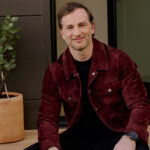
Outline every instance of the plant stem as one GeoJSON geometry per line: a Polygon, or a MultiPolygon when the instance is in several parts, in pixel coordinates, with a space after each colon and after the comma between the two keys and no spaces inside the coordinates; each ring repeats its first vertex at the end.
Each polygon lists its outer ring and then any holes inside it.
{"type": "Polygon", "coordinates": [[[2,98],[2,94],[4,86],[4,81],[2,79],[0,87],[0,98],[2,98]]]}
{"type": "Polygon", "coordinates": [[[4,75],[2,70],[1,73],[2,81],[4,82],[4,86],[6,93],[8,99],[9,97],[8,92],[5,80],[4,75]]]}

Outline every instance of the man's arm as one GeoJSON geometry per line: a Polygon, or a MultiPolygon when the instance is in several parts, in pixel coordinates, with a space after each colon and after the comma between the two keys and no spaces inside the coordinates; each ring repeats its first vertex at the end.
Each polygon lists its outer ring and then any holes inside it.
{"type": "Polygon", "coordinates": [[[136,146],[136,142],[135,141],[130,139],[128,136],[124,135],[122,137],[115,146],[113,150],[135,150],[136,146]]]}
{"type": "MultiPolygon", "coordinates": [[[[122,94],[124,98],[126,105],[131,112],[129,122],[126,130],[129,132],[133,131],[136,132],[139,137],[146,141],[145,136],[145,135],[149,134],[147,132],[147,127],[149,123],[150,119],[149,112],[150,114],[150,100],[147,99],[147,94],[143,83],[137,70],[136,66],[133,61],[129,58],[127,54],[126,54],[122,51],[120,51],[120,58],[119,62],[120,66],[120,76],[122,88],[122,94]]],[[[114,149],[115,150],[135,150],[136,146],[136,142],[135,140],[131,140],[128,135],[123,135],[122,137],[115,146],[114,149]]]]}
{"type": "Polygon", "coordinates": [[[39,109],[37,125],[38,125],[38,137],[41,149],[42,150],[46,150],[50,147],[54,147],[55,146],[59,148],[59,150],[61,149],[59,142],[58,124],[59,120],[60,106],[61,103],[60,102],[56,84],[54,78],[53,74],[52,76],[51,65],[47,70],[44,77],[43,81],[42,92],[40,109],[39,109]]]}
{"type": "Polygon", "coordinates": [[[146,141],[145,135],[149,136],[148,135],[147,129],[150,119],[150,101],[148,98],[147,100],[147,95],[146,90],[138,72],[136,66],[133,62],[128,56],[127,54],[126,54],[122,51],[120,51],[120,61],[119,59],[120,67],[120,75],[122,91],[122,94],[124,98],[126,105],[131,112],[129,122],[126,130],[129,132],[133,131],[137,133],[139,137],[146,141]]]}
{"type": "Polygon", "coordinates": [[[60,150],[56,147],[51,147],[46,150],[60,150]]]}

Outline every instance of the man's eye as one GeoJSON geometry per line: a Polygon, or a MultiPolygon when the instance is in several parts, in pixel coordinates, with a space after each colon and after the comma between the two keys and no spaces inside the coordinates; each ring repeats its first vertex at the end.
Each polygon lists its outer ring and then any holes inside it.
{"type": "Polygon", "coordinates": [[[86,24],[80,24],[81,28],[83,26],[86,26],[86,24]]]}
{"type": "Polygon", "coordinates": [[[72,26],[68,26],[67,29],[72,29],[73,27],[72,26]]]}

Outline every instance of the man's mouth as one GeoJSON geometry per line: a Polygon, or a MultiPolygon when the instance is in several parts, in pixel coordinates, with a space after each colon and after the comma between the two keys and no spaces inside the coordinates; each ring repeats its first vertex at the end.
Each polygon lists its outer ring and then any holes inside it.
{"type": "Polygon", "coordinates": [[[79,38],[78,38],[72,39],[77,42],[81,42],[84,38],[85,37],[81,37],[79,38]]]}

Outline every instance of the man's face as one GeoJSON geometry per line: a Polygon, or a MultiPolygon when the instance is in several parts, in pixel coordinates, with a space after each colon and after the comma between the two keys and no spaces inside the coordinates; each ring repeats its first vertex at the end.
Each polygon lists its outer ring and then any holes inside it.
{"type": "Polygon", "coordinates": [[[63,39],[65,40],[71,50],[74,50],[81,51],[87,48],[92,42],[92,34],[93,34],[95,30],[95,26],[94,22],[92,25],[90,22],[87,14],[85,10],[81,8],[77,8],[79,9],[75,9],[72,13],[67,14],[66,16],[62,17],[62,29],[60,31],[61,34],[63,39]]]}

